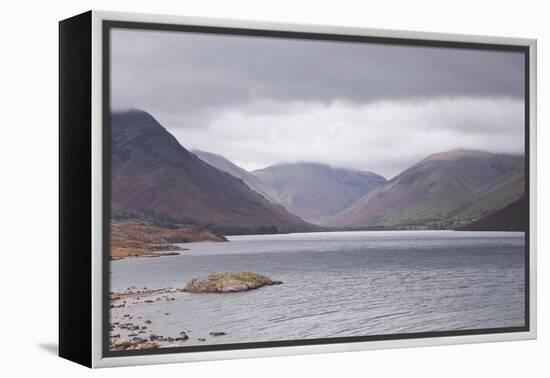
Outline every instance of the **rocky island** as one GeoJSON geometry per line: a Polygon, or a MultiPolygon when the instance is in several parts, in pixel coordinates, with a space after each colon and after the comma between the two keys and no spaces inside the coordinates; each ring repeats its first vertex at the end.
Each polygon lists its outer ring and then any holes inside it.
{"type": "Polygon", "coordinates": [[[196,293],[225,293],[245,291],[259,288],[263,286],[272,285],[279,285],[283,282],[274,280],[266,276],[253,272],[213,272],[206,277],[192,278],[185,286],[183,290],[185,292],[196,293]]]}

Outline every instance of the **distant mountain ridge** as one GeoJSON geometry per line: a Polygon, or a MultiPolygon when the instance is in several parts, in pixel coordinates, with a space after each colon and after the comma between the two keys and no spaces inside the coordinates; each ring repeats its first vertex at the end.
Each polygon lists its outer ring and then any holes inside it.
{"type": "Polygon", "coordinates": [[[354,229],[375,228],[398,229],[406,228],[459,229],[469,227],[510,228],[519,229],[525,222],[526,200],[520,201],[525,194],[525,156],[469,150],[455,150],[434,154],[418,162],[389,181],[374,173],[334,167],[323,164],[306,162],[278,164],[252,172],[248,172],[222,156],[202,151],[190,152],[149,114],[139,109],[111,113],[111,184],[112,214],[115,219],[147,218],[169,223],[201,225],[222,233],[260,233],[299,232],[320,230],[319,226],[335,229],[354,229]],[[505,216],[520,218],[516,219],[498,219],[505,216]]]}
{"type": "Polygon", "coordinates": [[[220,170],[228,173],[240,179],[249,187],[265,197],[268,200],[273,203],[280,203],[276,198],[276,194],[256,176],[235,164],[221,155],[199,150],[192,150],[200,159],[220,170]]]}
{"type": "Polygon", "coordinates": [[[501,154],[469,150],[454,150],[447,152],[435,154],[421,161],[378,188],[369,193],[338,214],[321,223],[326,226],[339,227],[360,227],[378,226],[394,228],[421,226],[442,227],[469,222],[507,205],[523,195],[524,156],[501,154]]]}
{"type": "Polygon", "coordinates": [[[300,162],[294,163],[279,164],[251,172],[268,188],[273,196],[290,212],[310,222],[318,224],[328,217],[335,215],[372,190],[385,183],[386,179],[381,176],[371,172],[332,167],[324,164],[300,162]]]}
{"type": "Polygon", "coordinates": [[[211,166],[186,149],[163,127],[149,114],[140,110],[111,113],[111,197],[114,216],[118,213],[128,216],[147,216],[182,223],[206,225],[224,233],[247,232],[272,232],[310,231],[316,228],[296,216],[287,212],[282,206],[274,205],[244,184],[242,180],[236,178],[211,166]]]}

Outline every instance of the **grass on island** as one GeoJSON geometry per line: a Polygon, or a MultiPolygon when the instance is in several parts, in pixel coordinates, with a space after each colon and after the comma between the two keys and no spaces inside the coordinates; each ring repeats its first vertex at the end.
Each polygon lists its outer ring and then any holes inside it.
{"type": "Polygon", "coordinates": [[[270,285],[277,285],[283,283],[279,281],[275,281],[268,277],[255,272],[211,272],[207,277],[191,279],[185,286],[184,291],[195,293],[223,293],[236,292],[256,289],[263,286],[270,285]]]}
{"type": "Polygon", "coordinates": [[[266,277],[254,272],[213,272],[208,275],[208,280],[214,284],[222,283],[231,280],[235,280],[239,281],[248,282],[259,279],[261,277],[266,277]]]}

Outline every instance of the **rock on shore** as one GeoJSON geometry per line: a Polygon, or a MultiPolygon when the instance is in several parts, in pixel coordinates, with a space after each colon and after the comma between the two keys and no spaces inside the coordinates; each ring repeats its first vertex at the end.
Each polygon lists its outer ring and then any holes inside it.
{"type": "Polygon", "coordinates": [[[151,349],[155,349],[159,347],[158,343],[141,338],[135,337],[131,340],[110,340],[110,350],[116,351],[121,350],[130,350],[151,349]]]}
{"type": "Polygon", "coordinates": [[[192,278],[185,286],[183,291],[193,293],[225,293],[245,291],[259,288],[260,287],[268,285],[277,285],[283,283],[280,281],[276,281],[266,276],[253,272],[213,272],[206,277],[192,278]]]}

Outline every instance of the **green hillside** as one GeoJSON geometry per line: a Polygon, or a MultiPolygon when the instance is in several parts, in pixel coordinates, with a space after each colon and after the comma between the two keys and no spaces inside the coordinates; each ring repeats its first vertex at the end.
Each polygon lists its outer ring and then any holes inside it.
{"type": "Polygon", "coordinates": [[[322,225],[334,227],[361,228],[434,229],[453,229],[469,223],[509,204],[521,197],[524,192],[524,157],[519,155],[497,154],[479,151],[461,150],[455,150],[433,155],[421,161],[386,183],[364,196],[340,213],[326,220],[322,225]]]}

